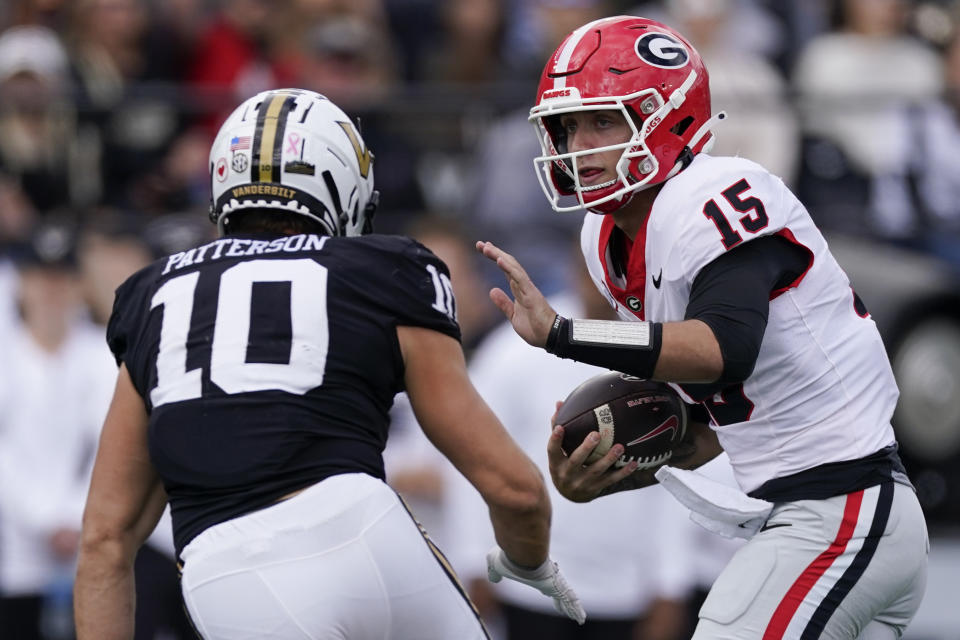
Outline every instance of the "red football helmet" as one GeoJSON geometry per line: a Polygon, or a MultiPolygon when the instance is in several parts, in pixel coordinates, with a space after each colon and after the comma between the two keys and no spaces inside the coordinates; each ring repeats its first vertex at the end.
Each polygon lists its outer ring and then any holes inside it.
{"type": "Polygon", "coordinates": [[[537,104],[529,112],[544,153],[534,160],[540,185],[555,211],[591,210],[596,213],[609,214],[625,205],[636,191],[661,183],[676,174],[696,154],[712,146],[711,126],[724,117],[723,112],[712,117],[708,73],[697,51],[683,36],[661,23],[640,17],[618,16],[590,22],[570,33],[546,64],[538,87],[537,104]],[[595,110],[620,110],[632,131],[631,138],[619,144],[569,153],[560,114],[595,110]],[[580,186],[577,158],[613,149],[623,149],[617,168],[618,177],[596,186],[580,186]],[[559,205],[560,195],[575,195],[578,203],[568,207],[559,205]]]}

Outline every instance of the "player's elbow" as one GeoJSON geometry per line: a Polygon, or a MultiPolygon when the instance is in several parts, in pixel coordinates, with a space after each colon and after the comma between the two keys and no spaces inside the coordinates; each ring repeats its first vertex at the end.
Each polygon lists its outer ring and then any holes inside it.
{"type": "Polygon", "coordinates": [[[81,532],[80,547],[80,556],[103,567],[123,567],[132,563],[138,547],[129,531],[117,526],[112,526],[109,522],[85,515],[81,532]]]}
{"type": "Polygon", "coordinates": [[[756,362],[756,357],[749,359],[730,359],[724,358],[723,371],[718,381],[725,384],[735,384],[742,383],[747,380],[753,372],[756,362]]]}
{"type": "Polygon", "coordinates": [[[754,323],[742,323],[727,317],[720,318],[708,314],[699,318],[709,326],[715,337],[722,361],[722,371],[717,381],[724,384],[735,384],[744,382],[753,372],[759,355],[765,327],[765,320],[757,317],[754,323]]]}
{"type": "Polygon", "coordinates": [[[536,468],[530,465],[528,472],[520,474],[512,478],[505,478],[488,492],[484,497],[490,508],[509,513],[519,517],[535,517],[540,516],[549,518],[550,508],[549,497],[543,477],[536,468]]]}

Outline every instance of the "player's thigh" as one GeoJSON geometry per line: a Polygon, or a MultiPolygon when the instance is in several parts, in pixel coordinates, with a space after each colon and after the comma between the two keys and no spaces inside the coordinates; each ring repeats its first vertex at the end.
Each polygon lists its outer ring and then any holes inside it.
{"type": "Polygon", "coordinates": [[[458,578],[442,553],[422,530],[404,506],[398,506],[366,532],[363,539],[376,564],[390,608],[390,640],[446,640],[453,638],[468,640],[482,640],[488,637],[475,608],[458,578]]]}
{"type": "Polygon", "coordinates": [[[855,500],[844,496],[824,501],[804,501],[779,505],[772,513],[766,528],[740,549],[716,581],[700,612],[700,620],[694,638],[698,640],[728,638],[799,637],[810,627],[818,630],[814,638],[853,638],[875,617],[899,625],[916,611],[917,584],[925,580],[926,531],[921,518],[916,521],[910,489],[896,484],[891,496],[889,487],[882,496],[877,486],[855,500]],[[871,535],[871,525],[882,523],[886,508],[891,510],[882,536],[871,535]],[[842,528],[849,527],[850,540],[843,542],[842,528]]]}
{"type": "Polygon", "coordinates": [[[202,563],[188,577],[185,571],[184,600],[196,628],[206,640],[273,638],[282,640],[309,637],[322,637],[334,640],[356,637],[383,637],[388,624],[384,602],[379,595],[376,577],[361,546],[348,545],[325,556],[283,556],[265,563],[219,571],[202,563]]]}
{"type": "Polygon", "coordinates": [[[483,628],[470,605],[443,568],[394,492],[377,480],[357,474],[331,478],[284,503],[212,527],[199,536],[184,552],[183,594],[191,616],[204,638],[301,638],[305,635],[332,639],[373,637],[397,640],[440,637],[485,638],[483,628]]]}
{"type": "Polygon", "coordinates": [[[907,486],[896,484],[886,529],[871,559],[857,585],[840,605],[838,612],[859,620],[869,617],[885,627],[903,632],[918,610],[925,592],[927,577],[927,561],[929,545],[926,523],[918,500],[913,490],[907,486]]]}
{"type": "Polygon", "coordinates": [[[863,630],[856,640],[899,640],[902,635],[897,629],[886,624],[875,621],[873,621],[863,630]]]}
{"type": "MultiPolygon", "coordinates": [[[[210,527],[190,542],[181,554],[184,562],[181,585],[186,607],[197,629],[205,639],[270,637],[277,638],[303,638],[304,630],[327,624],[351,623],[356,618],[364,627],[360,630],[374,634],[389,623],[384,616],[382,588],[376,576],[376,567],[361,540],[362,531],[395,506],[390,499],[391,492],[374,479],[357,473],[325,479],[290,499],[210,527]],[[353,609],[368,606],[364,616],[353,609]]],[[[323,637],[339,638],[339,633],[323,637]]]]}

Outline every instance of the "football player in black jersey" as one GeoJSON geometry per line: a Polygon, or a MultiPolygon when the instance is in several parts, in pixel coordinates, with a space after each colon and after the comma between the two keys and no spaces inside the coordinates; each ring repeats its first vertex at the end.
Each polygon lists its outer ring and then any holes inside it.
{"type": "Polygon", "coordinates": [[[323,96],[303,90],[278,90],[259,94],[240,105],[222,126],[211,150],[212,219],[221,231],[220,239],[162,259],[133,275],[118,290],[106,337],[120,367],[114,398],[104,426],[87,503],[75,592],[75,613],[80,640],[133,637],[133,557],[170,500],[184,599],[196,629],[205,638],[297,638],[474,639],[488,636],[449,566],[385,481],[381,454],[388,436],[388,411],[397,392],[405,389],[426,435],[484,495],[499,545],[488,554],[489,578],[521,580],[553,598],[558,609],[582,623],[584,610],[548,555],[550,503],[539,471],[511,439],[467,378],[447,267],[426,248],[406,237],[368,235],[376,202],[371,153],[347,116],[323,96]]]}

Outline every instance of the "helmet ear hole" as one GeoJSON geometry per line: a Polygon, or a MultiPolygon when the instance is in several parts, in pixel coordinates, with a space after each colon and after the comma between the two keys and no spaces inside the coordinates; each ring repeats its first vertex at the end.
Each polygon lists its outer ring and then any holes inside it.
{"type": "Polygon", "coordinates": [[[673,126],[670,130],[670,132],[678,136],[682,136],[687,129],[692,125],[694,121],[693,117],[688,115],[680,121],[673,126]]]}
{"type": "Polygon", "coordinates": [[[364,219],[363,228],[360,234],[365,235],[373,232],[373,220],[379,204],[379,191],[373,191],[369,200],[364,209],[364,219]]]}

